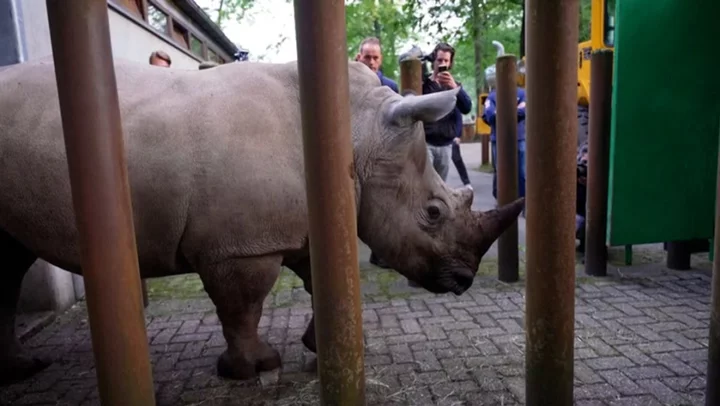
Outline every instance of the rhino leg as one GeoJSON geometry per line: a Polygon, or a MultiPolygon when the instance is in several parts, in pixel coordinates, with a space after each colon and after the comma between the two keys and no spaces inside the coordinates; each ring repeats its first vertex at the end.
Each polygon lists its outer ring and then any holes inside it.
{"type": "MultiPolygon", "coordinates": [[[[311,274],[310,257],[301,261],[288,266],[303,282],[305,290],[312,296],[312,287],[311,274]]],[[[314,319],[314,315],[313,315],[303,336],[302,341],[306,348],[315,353],[317,353],[314,319]]],[[[314,309],[314,301],[313,304],[314,309]]]]}
{"type": "Polygon", "coordinates": [[[218,359],[217,370],[220,376],[232,379],[248,379],[256,377],[258,372],[272,370],[281,366],[281,360],[278,352],[259,338],[257,331],[263,308],[263,303],[278,277],[282,259],[278,257],[258,257],[256,258],[239,258],[229,259],[199,271],[205,289],[216,307],[228,348],[218,359]]]}
{"type": "Polygon", "coordinates": [[[0,385],[27,379],[50,365],[49,361],[35,358],[31,356],[23,349],[16,336],[15,325],[16,310],[21,288],[21,284],[25,274],[37,257],[2,230],[0,230],[0,385]]]}

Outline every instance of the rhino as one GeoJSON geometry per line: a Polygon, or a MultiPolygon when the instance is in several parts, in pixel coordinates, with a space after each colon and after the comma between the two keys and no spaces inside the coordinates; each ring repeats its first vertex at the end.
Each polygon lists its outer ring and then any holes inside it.
{"type": "MultiPolygon", "coordinates": [[[[297,64],[243,63],[224,64],[207,70],[185,70],[160,68],[117,58],[114,63],[120,106],[140,273],[143,279],[197,272],[216,310],[228,347],[217,360],[217,374],[237,381],[256,377],[259,372],[280,367],[280,353],[258,337],[257,330],[264,302],[284,265],[298,275],[312,295],[306,192],[297,64]]],[[[348,174],[355,186],[358,237],[404,277],[430,292],[463,294],[472,284],[481,259],[501,233],[517,220],[524,199],[484,212],[472,212],[472,191],[448,187],[430,165],[421,122],[438,120],[455,108],[457,89],[427,95],[402,97],[383,85],[371,70],[360,62],[348,62],[353,154],[353,165],[348,174]]],[[[76,274],[82,274],[78,233],[75,223],[53,61],[48,59],[13,65],[0,71],[0,273],[0,381],[30,377],[51,363],[34,356],[20,346],[13,327],[21,283],[27,270],[37,258],[76,274]]],[[[308,349],[316,351],[313,318],[301,340],[308,349]]]]}

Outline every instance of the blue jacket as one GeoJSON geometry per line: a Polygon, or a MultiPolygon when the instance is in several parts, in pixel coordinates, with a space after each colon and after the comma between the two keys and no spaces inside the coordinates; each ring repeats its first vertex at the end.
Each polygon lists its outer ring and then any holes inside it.
{"type": "Polygon", "coordinates": [[[391,89],[397,93],[399,93],[399,89],[398,86],[395,81],[392,80],[384,76],[381,71],[378,71],[377,74],[381,82],[381,84],[390,87],[391,89]]]}
{"type": "MultiPolygon", "coordinates": [[[[484,112],[482,116],[483,121],[489,125],[491,129],[490,140],[494,143],[496,140],[496,91],[492,90],[485,101],[484,112]]],[[[517,137],[518,141],[524,141],[526,133],[525,128],[526,108],[517,108],[518,125],[517,130],[517,137]]],[[[526,97],[524,89],[518,87],[517,92],[517,105],[526,101],[526,97]]]]}

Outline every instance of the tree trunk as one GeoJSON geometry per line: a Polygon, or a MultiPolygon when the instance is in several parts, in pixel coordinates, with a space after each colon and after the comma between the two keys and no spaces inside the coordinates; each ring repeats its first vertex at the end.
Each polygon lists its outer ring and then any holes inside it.
{"type": "Polygon", "coordinates": [[[224,0],[220,0],[220,2],[218,8],[218,12],[217,16],[216,25],[221,26],[222,26],[222,13],[224,4],[224,0]]]}
{"type": "Polygon", "coordinates": [[[526,19],[526,4],[525,0],[523,0],[522,3],[522,19],[521,23],[520,42],[519,41],[520,47],[520,59],[522,59],[525,55],[525,41],[526,19]]]}
{"type": "Polygon", "coordinates": [[[481,116],[482,107],[479,102],[479,97],[482,92],[483,94],[484,73],[482,65],[483,43],[482,44],[483,28],[483,23],[484,21],[481,0],[471,0],[472,10],[472,33],[474,49],[475,65],[475,75],[476,95],[478,96],[478,100],[473,101],[476,105],[476,119],[481,116]]]}

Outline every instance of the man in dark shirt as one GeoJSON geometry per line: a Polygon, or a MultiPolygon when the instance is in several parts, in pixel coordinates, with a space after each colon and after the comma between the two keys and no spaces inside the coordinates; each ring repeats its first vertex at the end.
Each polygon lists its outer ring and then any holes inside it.
{"type": "MultiPolygon", "coordinates": [[[[526,133],[525,129],[526,107],[526,97],[524,88],[517,87],[517,115],[518,169],[518,192],[520,197],[525,197],[526,169],[525,155],[526,147],[526,133]]],[[[493,195],[497,200],[497,180],[496,157],[497,153],[496,132],[497,128],[496,123],[496,90],[492,90],[485,101],[484,112],[482,117],[483,121],[489,125],[491,129],[490,138],[493,170],[493,195]]]]}
{"type": "Polygon", "coordinates": [[[442,179],[446,181],[448,173],[452,146],[458,134],[458,123],[462,127],[462,114],[470,113],[472,106],[472,101],[460,83],[456,82],[450,71],[453,65],[455,52],[453,47],[445,43],[440,43],[435,48],[430,56],[433,68],[432,73],[423,79],[423,94],[428,94],[460,87],[457,97],[456,108],[441,119],[433,123],[424,123],[425,134],[428,151],[433,166],[442,179]]]}
{"type": "MultiPolygon", "coordinates": [[[[361,62],[377,74],[382,84],[389,87],[398,94],[399,92],[396,82],[384,76],[380,70],[382,63],[382,53],[379,39],[375,37],[368,37],[363,40],[360,45],[358,54],[356,55],[355,60],[361,62]]],[[[369,261],[369,262],[381,268],[389,268],[389,266],[372,252],[369,261]]]]}
{"type": "Polygon", "coordinates": [[[367,37],[361,42],[358,53],[355,58],[355,60],[361,62],[370,68],[374,72],[377,74],[382,84],[389,87],[398,94],[399,92],[398,85],[392,80],[384,76],[380,69],[382,65],[382,53],[379,39],[375,37],[367,37]]]}

